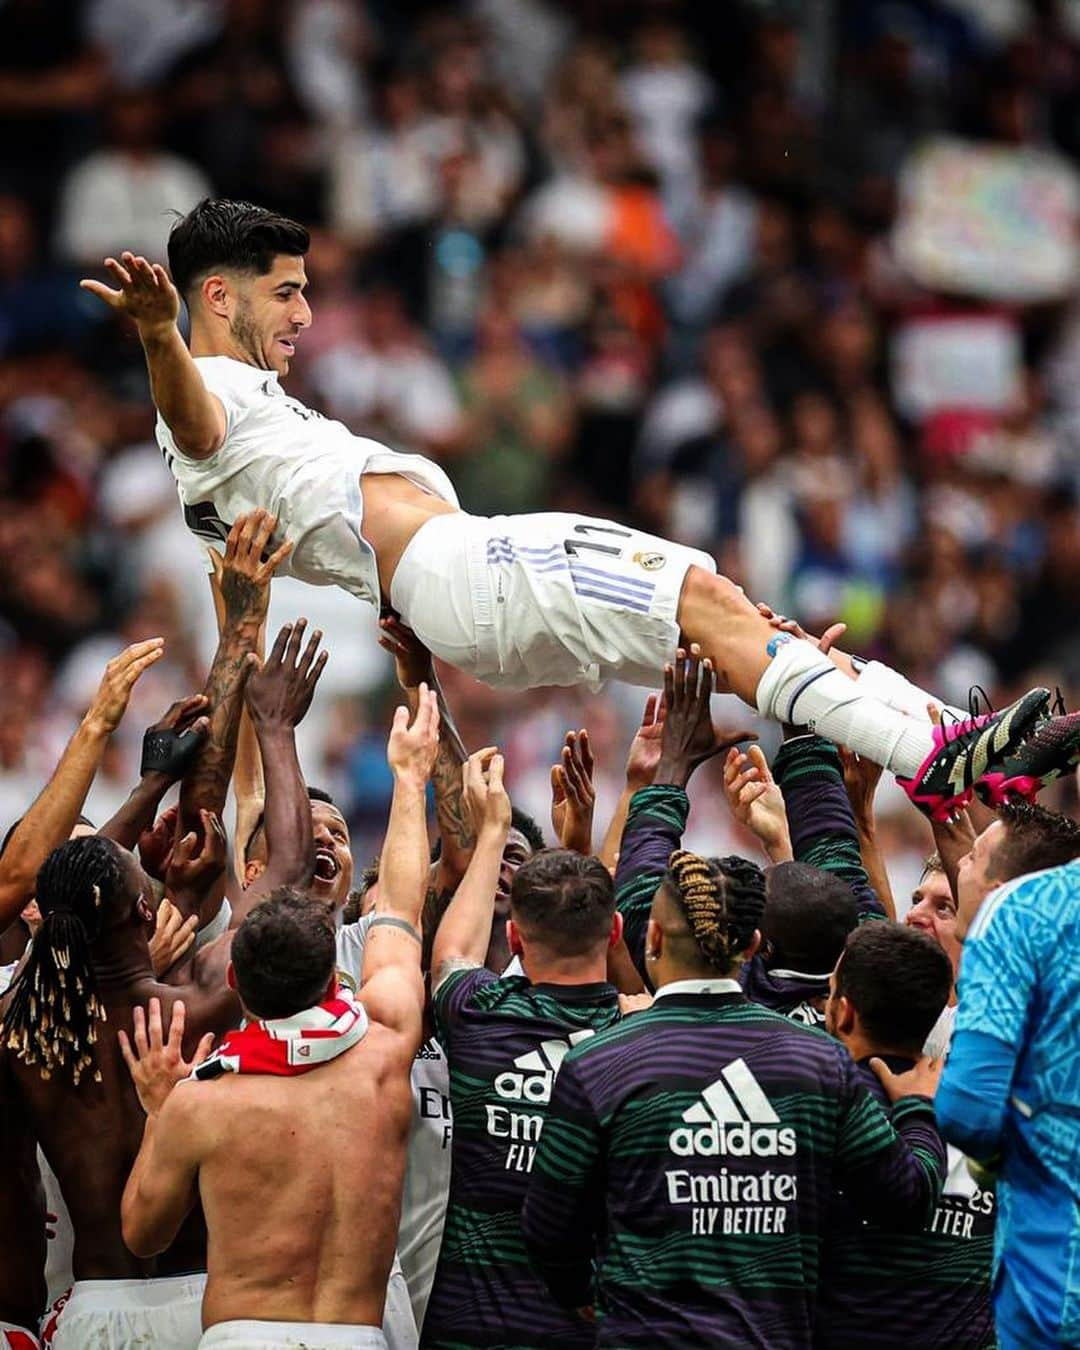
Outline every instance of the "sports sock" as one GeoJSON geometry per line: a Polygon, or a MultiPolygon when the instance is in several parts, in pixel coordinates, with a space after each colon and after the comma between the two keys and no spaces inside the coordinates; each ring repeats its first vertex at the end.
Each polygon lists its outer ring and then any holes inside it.
{"type": "Polygon", "coordinates": [[[858,682],[863,688],[863,692],[876,698],[895,710],[919,720],[928,720],[927,705],[932,702],[957,720],[967,720],[970,715],[968,711],[946,703],[912,683],[898,671],[877,661],[870,661],[859,670],[858,682]]]}
{"type": "Polygon", "coordinates": [[[935,746],[933,727],[925,715],[919,721],[860,689],[863,679],[852,681],[808,641],[792,639],[777,644],[770,665],[760,680],[756,695],[758,711],[776,720],[808,728],[838,744],[843,745],[903,777],[913,777],[935,746]]]}

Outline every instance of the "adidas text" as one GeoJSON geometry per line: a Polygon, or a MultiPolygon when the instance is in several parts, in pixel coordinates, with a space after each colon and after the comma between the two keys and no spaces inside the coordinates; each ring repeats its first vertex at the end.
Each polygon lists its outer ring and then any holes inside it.
{"type": "Polygon", "coordinates": [[[699,1127],[684,1126],[676,1128],[669,1137],[669,1145],[672,1152],[681,1157],[695,1156],[772,1157],[793,1157],[797,1150],[796,1132],[793,1127],[757,1126],[745,1121],[726,1126],[714,1121],[699,1127]]]}

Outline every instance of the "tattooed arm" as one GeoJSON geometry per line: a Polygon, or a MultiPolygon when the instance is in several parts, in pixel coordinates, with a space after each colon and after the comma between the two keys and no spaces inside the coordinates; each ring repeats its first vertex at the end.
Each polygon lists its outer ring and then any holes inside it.
{"type": "Polygon", "coordinates": [[[292,549],[286,542],[263,563],[262,558],[277,521],[261,509],[237,519],[229,534],[222,566],[221,587],[226,616],[205,690],[209,703],[210,731],[195,763],[182,782],[178,838],[192,831],[202,834],[201,810],[222,816],[234,762],[244,686],[250,667],[247,657],[254,652],[269,600],[269,586],[274,570],[292,549]]]}
{"type": "Polygon", "coordinates": [[[397,679],[405,695],[411,716],[415,716],[418,705],[418,687],[423,682],[436,693],[439,715],[439,744],[432,779],[441,844],[440,856],[430,881],[431,888],[446,903],[465,874],[476,842],[463,794],[463,769],[468,757],[436,676],[431,656],[411,631],[397,619],[385,618],[380,621],[381,630],[380,645],[394,656],[397,679]]]}

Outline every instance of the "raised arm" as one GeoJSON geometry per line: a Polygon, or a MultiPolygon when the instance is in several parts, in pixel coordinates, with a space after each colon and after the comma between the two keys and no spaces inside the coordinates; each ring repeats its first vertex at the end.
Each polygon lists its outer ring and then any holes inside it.
{"type": "Polygon", "coordinates": [[[642,719],[629,749],[625,771],[625,785],[617,803],[597,855],[607,868],[614,874],[618,861],[623,832],[629,812],[630,803],[636,791],[653,783],[660,754],[660,743],[665,709],[662,696],[653,692],[647,696],[642,719]]]}
{"type": "Polygon", "coordinates": [[[835,745],[817,735],[798,735],[784,741],[774,759],[772,770],[786,802],[790,834],[795,859],[833,873],[849,884],[855,896],[860,919],[885,917],[885,908],[872,887],[861,858],[858,832],[843,779],[839,753],[835,745]]]}
{"type": "Polygon", "coordinates": [[[868,759],[842,747],[840,751],[844,783],[856,825],[861,859],[871,888],[881,901],[887,918],[896,921],[896,907],[884,859],[877,841],[874,799],[882,771],[881,766],[868,759]]]}
{"type": "Polygon", "coordinates": [[[209,701],[210,728],[208,736],[191,771],[185,777],[180,796],[180,817],[178,829],[181,834],[200,827],[199,811],[206,810],[222,817],[233,767],[244,684],[251,670],[248,658],[255,649],[268,604],[270,583],[274,570],[292,549],[286,543],[263,562],[276,521],[267,512],[260,510],[238,518],[230,531],[223,560],[221,589],[225,605],[225,620],[205,691],[209,701]]]}
{"type": "Polygon", "coordinates": [[[724,766],[724,788],[734,818],[755,835],[770,861],[775,864],[792,860],[793,854],[784,799],[759,746],[753,745],[746,752],[733,748],[726,756],[724,766]]]}
{"type": "Polygon", "coordinates": [[[421,971],[420,920],[428,876],[426,814],[426,789],[437,754],[439,717],[436,694],[421,684],[417,712],[411,723],[406,707],[396,709],[388,745],[388,761],[395,781],[387,831],[380,862],[378,895],[365,946],[360,997],[377,1020],[419,1037],[425,994],[421,971]]]}
{"type": "Polygon", "coordinates": [[[164,639],[155,638],[129,646],[108,664],[95,698],[68,744],[50,780],[15,829],[0,860],[0,934],[18,917],[34,890],[37,873],[50,852],[68,839],[78,818],[103,755],[109,737],[124,715],[132,688],[141,674],[164,654],[164,639]]]}
{"type": "Polygon", "coordinates": [[[688,653],[679,648],[674,666],[664,668],[664,714],[660,744],[660,755],[652,786],[640,789],[631,800],[615,877],[617,906],[624,919],[624,939],[638,973],[645,976],[644,951],[645,933],[653,895],[667,867],[671,853],[679,847],[689,811],[686,786],[697,767],[715,755],[753,736],[748,732],[723,730],[712,726],[710,704],[715,679],[710,661],[700,660],[700,649],[694,644],[688,653]]]}
{"type": "Polygon", "coordinates": [[[98,832],[128,850],[133,849],[143,834],[153,826],[157,810],[163,797],[170,787],[182,779],[193,761],[209,727],[209,718],[203,714],[208,702],[205,695],[196,695],[174,703],[160,720],[147,730],[143,739],[140,780],[125,802],[114,815],[98,832]]]}
{"type": "Polygon", "coordinates": [[[495,900],[503,853],[511,821],[511,803],[503,785],[504,758],[494,749],[485,749],[468,758],[463,773],[465,799],[476,838],[476,845],[467,871],[442,917],[436,930],[432,952],[433,992],[452,970],[482,966],[490,943],[495,900]]]}
{"type": "Polygon", "coordinates": [[[437,896],[449,896],[466,872],[476,839],[463,800],[463,768],[468,756],[437,677],[430,653],[408,628],[396,618],[384,617],[380,622],[380,645],[394,657],[396,675],[411,715],[417,714],[419,687],[424,684],[436,693],[439,715],[439,745],[432,776],[441,853],[431,883],[437,896]]]}
{"type": "Polygon", "coordinates": [[[119,260],[109,257],[104,264],[117,284],[116,290],[96,280],[84,279],[79,285],[105,302],[113,310],[127,315],[134,321],[146,359],[153,402],[182,453],[193,459],[207,459],[219,449],[226,435],[227,421],[222,402],[209,392],[177,326],[180,298],[164,267],[125,251],[119,260]]]}
{"type": "Polygon", "coordinates": [[[265,827],[267,857],[266,868],[235,901],[231,926],[236,927],[257,903],[280,885],[307,888],[315,867],[311,807],[296,750],[295,730],[308,710],[327,659],[327,652],[317,653],[322,634],[316,629],[301,655],[306,619],[283,627],[266,662],[247,681],[246,702],[265,768],[265,827]]]}

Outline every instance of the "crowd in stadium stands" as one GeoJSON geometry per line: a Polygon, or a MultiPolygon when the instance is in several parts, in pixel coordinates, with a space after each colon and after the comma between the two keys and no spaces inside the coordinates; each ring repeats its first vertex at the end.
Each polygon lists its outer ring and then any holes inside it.
{"type": "Polygon", "coordinates": [[[562,510],[608,515],[712,553],[724,573],[813,634],[846,623],[845,645],[964,705],[973,686],[1001,704],[1032,683],[1080,703],[1080,310],[1074,298],[1080,194],[1080,17],[1066,0],[733,0],[726,4],[532,0],[1,0],[0,37],[0,817],[0,1017],[0,1346],[197,1346],[274,1345],[212,1327],[296,1323],[294,1271],[314,1268],[306,1321],[383,1327],[388,1346],[1080,1346],[1077,1202],[1076,779],[1066,772],[1039,799],[929,824],[879,769],[812,734],[759,721],[685,655],[651,698],[626,687],[495,692],[430,659],[409,633],[337,590],[300,587],[241,546],[211,587],[157,444],[142,351],[131,327],[77,285],[125,247],[161,262],[171,222],[208,195],[254,200],[308,224],[311,328],[299,341],[288,389],[360,434],[438,461],[474,513],[562,510]],[[343,1250],[362,1272],[368,1303],[344,1296],[343,1250]],[[305,1054],[340,1078],[290,1081],[305,1054]],[[256,674],[244,663],[264,625],[272,653],[256,674]],[[340,1077],[364,1038],[370,1082],[340,1077]],[[307,1114],[291,1133],[288,1091],[307,1086],[307,1114]],[[325,633],[326,673],[295,620],[325,633]],[[261,1071],[278,1097],[248,1101],[261,1071]]]}

